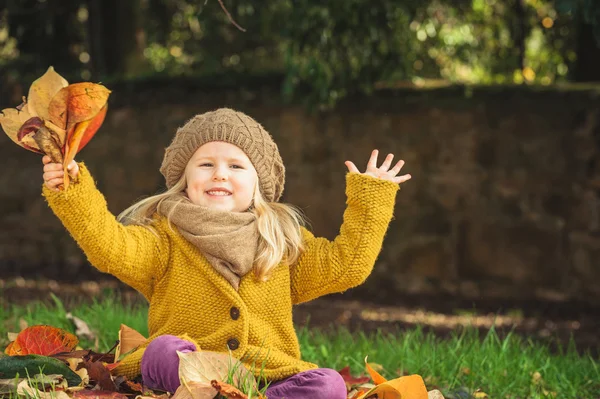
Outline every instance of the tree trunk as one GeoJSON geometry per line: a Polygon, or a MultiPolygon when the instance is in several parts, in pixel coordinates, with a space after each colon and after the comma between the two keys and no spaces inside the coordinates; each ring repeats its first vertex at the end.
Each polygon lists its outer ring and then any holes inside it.
{"type": "Polygon", "coordinates": [[[583,18],[580,14],[578,26],[576,50],[577,58],[572,79],[577,82],[600,82],[600,46],[594,35],[594,30],[592,25],[585,23],[583,18]]]}
{"type": "Polygon", "coordinates": [[[88,0],[89,16],[88,33],[89,31],[93,71],[95,79],[100,79],[105,76],[118,77],[131,77],[142,71],[145,66],[143,53],[145,46],[145,35],[140,23],[140,0],[88,0]]]}

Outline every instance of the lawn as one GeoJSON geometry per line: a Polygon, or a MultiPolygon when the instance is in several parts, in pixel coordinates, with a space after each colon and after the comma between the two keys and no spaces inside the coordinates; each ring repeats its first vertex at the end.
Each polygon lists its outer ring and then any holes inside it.
{"type": "MultiPolygon", "coordinates": [[[[479,390],[476,396],[484,398],[483,391],[493,398],[600,398],[600,362],[587,353],[578,353],[572,343],[551,352],[548,346],[514,334],[500,338],[493,328],[483,335],[475,329],[462,329],[442,339],[421,329],[399,330],[395,333],[352,333],[344,329],[330,329],[326,331],[302,327],[298,331],[303,358],[308,361],[339,370],[350,365],[353,375],[364,373],[364,358],[368,355],[368,360],[381,366],[381,374],[389,379],[408,374],[418,374],[423,377],[429,390],[436,388],[441,390],[447,398],[467,398],[479,390]]],[[[21,323],[29,325],[46,324],[62,328],[75,333],[75,328],[67,316],[69,312],[87,323],[98,339],[82,339],[80,345],[84,348],[105,351],[114,346],[121,322],[147,335],[147,307],[143,305],[123,305],[116,296],[110,295],[91,303],[65,304],[54,296],[52,303],[33,302],[25,306],[18,306],[0,302],[0,347],[4,348],[8,343],[7,332],[19,332],[21,323]]]]}

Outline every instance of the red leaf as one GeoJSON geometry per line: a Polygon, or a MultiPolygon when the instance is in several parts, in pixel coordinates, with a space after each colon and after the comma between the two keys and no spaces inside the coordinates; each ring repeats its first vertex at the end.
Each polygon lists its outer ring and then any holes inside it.
{"type": "Polygon", "coordinates": [[[74,335],[61,329],[55,327],[43,325],[35,325],[27,328],[21,331],[13,342],[6,348],[5,353],[10,356],[34,354],[48,356],[62,352],[68,352],[74,349],[78,343],[78,338],[74,335]]]}
{"type": "Polygon", "coordinates": [[[350,374],[350,368],[351,367],[347,366],[337,372],[341,375],[345,382],[348,390],[351,390],[353,386],[364,384],[370,382],[370,377],[366,376],[355,377],[350,374]]]}
{"type": "Polygon", "coordinates": [[[94,390],[84,389],[86,390],[76,391],[73,395],[73,399],[127,399],[127,396],[123,394],[117,392],[111,391],[98,390],[94,390]]]}

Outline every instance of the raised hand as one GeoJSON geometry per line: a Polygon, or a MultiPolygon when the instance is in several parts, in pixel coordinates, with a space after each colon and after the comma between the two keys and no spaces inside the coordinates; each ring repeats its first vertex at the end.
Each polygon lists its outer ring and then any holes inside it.
{"type": "Polygon", "coordinates": [[[346,161],[345,164],[348,168],[349,172],[353,172],[378,178],[400,184],[411,179],[411,175],[408,174],[397,176],[405,163],[403,160],[399,160],[391,170],[390,168],[394,155],[390,153],[387,156],[381,166],[377,168],[377,160],[379,152],[378,150],[373,150],[367,165],[366,171],[362,174],[352,161],[346,161]]]}

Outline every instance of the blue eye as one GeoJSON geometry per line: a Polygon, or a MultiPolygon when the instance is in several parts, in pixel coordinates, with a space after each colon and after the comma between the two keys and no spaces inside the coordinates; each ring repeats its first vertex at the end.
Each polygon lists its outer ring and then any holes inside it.
{"type": "Polygon", "coordinates": [[[209,167],[214,166],[210,163],[204,163],[198,166],[204,167],[205,166],[209,167]]]}
{"type": "Polygon", "coordinates": [[[244,168],[238,165],[232,165],[232,168],[242,169],[244,168]]]}

